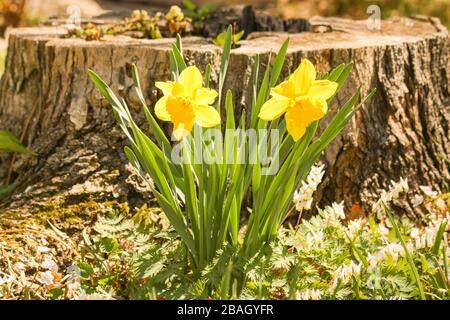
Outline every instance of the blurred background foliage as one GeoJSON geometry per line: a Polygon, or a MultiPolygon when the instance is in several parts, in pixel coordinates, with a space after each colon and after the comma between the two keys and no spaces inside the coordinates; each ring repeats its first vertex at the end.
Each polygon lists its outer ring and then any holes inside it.
{"type": "Polygon", "coordinates": [[[0,35],[3,36],[7,28],[11,27],[30,26],[38,24],[40,20],[38,15],[34,14],[34,10],[31,10],[33,5],[35,7],[34,1],[29,2],[28,4],[26,0],[0,0],[0,35]]]}
{"type": "MultiPolygon", "coordinates": [[[[315,15],[348,17],[362,19],[367,17],[366,8],[371,5],[379,5],[383,18],[400,15],[405,16],[418,14],[439,17],[445,25],[450,26],[450,0],[193,0],[197,5],[212,4],[250,4],[257,8],[279,15],[285,18],[308,18],[315,15]]],[[[164,8],[176,4],[181,5],[183,0],[50,0],[0,0],[0,35],[3,35],[7,27],[27,26],[35,24],[51,16],[62,15],[67,15],[67,7],[72,6],[78,6],[81,10],[82,17],[94,16],[109,10],[127,10],[140,8],[144,9],[152,7],[164,8]]]]}
{"type": "Polygon", "coordinates": [[[299,17],[306,18],[313,15],[350,17],[352,18],[363,19],[367,17],[366,11],[368,6],[373,5],[378,5],[381,10],[381,14],[383,18],[394,16],[426,15],[439,17],[444,24],[448,27],[450,26],[450,0],[278,0],[276,9],[286,18],[299,17]]]}

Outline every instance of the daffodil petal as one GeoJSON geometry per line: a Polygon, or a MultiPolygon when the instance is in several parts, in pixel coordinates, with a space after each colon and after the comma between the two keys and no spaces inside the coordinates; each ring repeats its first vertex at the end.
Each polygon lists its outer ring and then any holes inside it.
{"type": "Polygon", "coordinates": [[[296,93],[302,95],[306,95],[310,88],[316,78],[316,71],[314,66],[308,59],[304,59],[299,66],[294,72],[288,81],[292,81],[294,84],[296,93]]]}
{"type": "Polygon", "coordinates": [[[328,110],[328,105],[326,101],[324,100],[322,100],[318,99],[320,100],[316,100],[316,102],[320,108],[323,114],[323,115],[327,114],[328,110]]]}
{"type": "Polygon", "coordinates": [[[274,97],[265,102],[261,108],[258,117],[264,120],[268,121],[273,120],[278,118],[284,113],[285,113],[289,106],[291,100],[287,98],[275,97],[274,97]]]}
{"type": "Polygon", "coordinates": [[[184,87],[181,83],[177,82],[175,83],[174,84],[172,90],[171,95],[176,96],[183,95],[185,91],[184,87]]]}
{"type": "Polygon", "coordinates": [[[159,82],[155,82],[155,86],[162,91],[163,95],[171,95],[174,86],[174,82],[170,81],[165,82],[161,82],[157,81],[159,82]]]}
{"type": "Polygon", "coordinates": [[[195,122],[191,122],[187,123],[174,123],[174,126],[172,134],[173,138],[178,141],[182,140],[185,137],[189,135],[192,130],[194,123],[195,122]]]}
{"type": "Polygon", "coordinates": [[[193,109],[195,114],[195,119],[196,121],[200,126],[209,128],[212,127],[219,125],[221,121],[219,112],[213,107],[212,106],[204,105],[194,105],[193,109]]]}
{"type": "Polygon", "coordinates": [[[195,97],[195,102],[200,105],[211,105],[215,100],[218,94],[215,90],[207,88],[200,88],[196,90],[195,97]]]}
{"type": "Polygon", "coordinates": [[[310,89],[309,88],[308,96],[312,97],[316,99],[321,99],[326,100],[332,97],[336,92],[338,85],[336,82],[334,82],[327,80],[317,80],[312,83],[312,85],[310,89]]]}
{"type": "Polygon", "coordinates": [[[171,119],[169,112],[168,114],[167,105],[167,101],[168,97],[167,96],[163,96],[165,97],[160,98],[155,105],[155,113],[157,117],[161,120],[166,121],[170,121],[171,119]]]}
{"type": "Polygon", "coordinates": [[[303,136],[306,130],[307,125],[301,121],[301,112],[296,108],[292,108],[287,112],[286,113],[285,117],[286,123],[286,128],[288,132],[296,142],[303,136]]]}
{"type": "Polygon", "coordinates": [[[183,85],[185,95],[189,97],[193,97],[193,94],[196,90],[197,89],[202,87],[203,79],[201,73],[197,67],[195,66],[189,66],[181,72],[180,76],[179,74],[178,82],[183,85]]]}
{"type": "Polygon", "coordinates": [[[274,97],[279,97],[294,98],[295,96],[295,87],[293,82],[288,80],[281,83],[277,86],[271,89],[271,95],[274,97]]]}

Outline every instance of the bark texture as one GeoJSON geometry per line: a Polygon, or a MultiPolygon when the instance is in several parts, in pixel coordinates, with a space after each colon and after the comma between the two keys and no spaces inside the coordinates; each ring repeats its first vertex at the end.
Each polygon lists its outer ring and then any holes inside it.
{"type": "MultiPolygon", "coordinates": [[[[10,36],[5,72],[0,83],[0,126],[21,137],[24,143],[38,153],[38,157],[21,156],[1,155],[0,178],[5,182],[9,172],[18,186],[13,196],[2,203],[4,210],[37,210],[51,202],[59,206],[70,205],[84,200],[107,201],[118,199],[136,207],[148,199],[126,168],[127,162],[121,148],[128,143],[114,121],[110,108],[89,79],[86,71],[89,67],[97,72],[134,107],[137,119],[143,120],[130,75],[130,63],[136,63],[140,72],[143,89],[150,105],[158,99],[155,80],[168,79],[168,51],[174,39],[152,40],[138,40],[119,36],[96,42],[62,38],[66,31],[61,26],[12,30],[10,36]]],[[[355,21],[332,18],[314,18],[309,21],[311,31],[292,34],[283,76],[292,71],[304,57],[310,58],[322,73],[341,63],[354,61],[354,68],[346,85],[330,108],[330,115],[360,86],[364,95],[375,86],[378,92],[372,101],[360,110],[341,136],[327,149],[323,160],[327,164],[326,177],[317,198],[323,203],[344,200],[347,206],[357,202],[369,205],[381,188],[386,188],[391,180],[407,177],[411,186],[426,185],[439,186],[450,179],[449,165],[450,143],[449,131],[450,117],[450,44],[448,31],[436,19],[417,17],[413,18],[394,18],[382,22],[381,30],[368,30],[365,21],[355,21]]],[[[237,115],[250,99],[251,65],[257,53],[266,59],[271,51],[277,51],[288,33],[257,32],[251,34],[232,52],[226,87],[233,89],[237,115]]],[[[203,38],[184,38],[184,49],[189,62],[203,68],[210,63],[218,70],[222,50],[203,38]]],[[[298,24],[307,30],[305,22],[284,23],[284,28],[298,24]]],[[[413,212],[409,203],[398,204],[408,212],[413,212]]],[[[213,86],[217,81],[217,74],[213,74],[213,86]]]]}

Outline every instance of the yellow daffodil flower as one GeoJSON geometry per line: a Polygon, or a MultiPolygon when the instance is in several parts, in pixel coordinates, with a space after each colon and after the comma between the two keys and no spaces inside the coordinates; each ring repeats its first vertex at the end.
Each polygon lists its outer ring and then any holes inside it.
{"type": "Polygon", "coordinates": [[[286,126],[288,132],[293,137],[294,141],[298,141],[304,134],[307,127],[313,122],[322,118],[327,112],[328,107],[326,100],[333,96],[338,88],[338,83],[327,80],[316,80],[316,71],[314,65],[306,58],[288,79],[277,86],[271,89],[271,98],[261,108],[259,115],[261,119],[268,121],[276,119],[285,114],[286,126]]]}
{"type": "Polygon", "coordinates": [[[220,116],[217,110],[210,105],[216,100],[217,92],[211,89],[202,87],[203,79],[198,67],[193,66],[189,66],[179,74],[178,81],[156,82],[155,84],[163,93],[163,97],[156,102],[155,109],[156,116],[163,121],[171,121],[174,126],[173,134],[176,140],[180,140],[191,132],[195,122],[202,127],[213,127],[220,124],[220,116]]]}

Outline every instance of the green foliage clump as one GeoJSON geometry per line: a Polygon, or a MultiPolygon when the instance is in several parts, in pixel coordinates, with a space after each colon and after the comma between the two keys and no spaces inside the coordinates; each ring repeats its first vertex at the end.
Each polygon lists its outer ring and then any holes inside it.
{"type": "Polygon", "coordinates": [[[381,14],[382,18],[386,18],[390,16],[408,16],[418,14],[439,17],[445,25],[450,26],[450,1],[446,0],[374,0],[376,1],[370,0],[330,0],[328,5],[323,8],[323,14],[334,16],[350,16],[360,18],[368,17],[366,11],[369,5],[378,5],[381,10],[381,14]]]}
{"type": "Polygon", "coordinates": [[[90,294],[106,293],[109,297],[131,299],[450,299],[448,265],[449,261],[447,231],[449,230],[448,217],[437,212],[431,215],[429,220],[418,224],[406,218],[393,217],[387,207],[380,206],[380,211],[385,214],[380,221],[373,216],[346,221],[343,204],[334,204],[323,209],[319,209],[318,214],[300,224],[297,228],[281,228],[276,239],[265,246],[249,259],[230,245],[223,247],[208,266],[198,274],[189,267],[187,250],[167,221],[163,213],[144,212],[132,219],[126,219],[119,213],[100,219],[94,228],[96,234],[86,238],[83,257],[79,265],[81,269],[81,290],[90,294]],[[147,222],[141,220],[142,216],[147,216],[147,222]]]}
{"type": "MultiPolygon", "coordinates": [[[[227,34],[227,31],[222,31],[214,40],[213,38],[213,43],[218,46],[222,46],[221,47],[225,46],[227,34]]],[[[233,46],[234,44],[235,46],[244,35],[244,30],[241,31],[235,34],[233,34],[232,39],[233,46]]]]}
{"type": "Polygon", "coordinates": [[[278,228],[282,223],[291,206],[291,200],[295,190],[325,149],[345,127],[357,110],[373,96],[374,90],[359,102],[360,92],[359,88],[331,119],[322,133],[317,135],[319,124],[326,114],[327,104],[343,86],[352,68],[352,63],[339,65],[323,78],[317,79],[315,68],[309,60],[304,59],[293,75],[276,87],[287,55],[289,39],[284,42],[273,61],[265,70],[263,79],[258,86],[258,75],[262,67],[259,55],[254,58],[252,84],[247,90],[254,97],[248,107],[251,111],[249,126],[244,112],[235,120],[232,91],[222,94],[229,64],[233,36],[232,27],[228,26],[219,72],[218,90],[202,87],[202,82],[209,85],[210,66],[203,77],[197,67],[187,65],[183,52],[181,39],[178,35],[169,54],[172,81],[155,83],[163,89],[164,96],[153,107],[146,104],[136,66],[132,66],[132,78],[155,142],[139,128],[132,116],[125,100],[120,100],[106,83],[92,70],[88,71],[92,81],[110,104],[117,121],[131,144],[123,150],[134,168],[144,180],[150,177],[155,184],[152,192],[189,251],[191,263],[199,272],[209,263],[226,242],[239,248],[238,231],[242,213],[247,210],[246,196],[252,193],[252,202],[247,227],[248,231],[242,243],[242,249],[248,255],[252,255],[266,243],[276,237],[278,228]],[[299,117],[291,121],[279,117],[286,111],[272,110],[281,104],[287,108],[298,105],[295,99],[311,99],[322,106],[316,107],[311,103],[299,108],[299,117]],[[174,123],[173,137],[177,142],[171,143],[155,118],[154,114],[160,119],[174,123]],[[272,94],[287,85],[295,89],[296,98],[284,96],[280,103],[272,94]],[[158,113],[165,108],[170,98],[176,104],[175,113],[168,118],[158,113]],[[204,106],[205,98],[197,100],[201,92],[207,92],[216,106],[204,106]],[[200,123],[207,123],[208,128],[215,127],[218,138],[211,139],[200,123]],[[316,93],[310,97],[300,91],[302,82],[308,91],[316,84],[316,93]],[[189,108],[197,108],[197,114],[207,120],[191,118],[195,113],[189,108]],[[186,128],[187,134],[177,137],[178,128],[186,128]],[[219,114],[223,111],[227,116],[221,123],[219,114]],[[172,156],[179,151],[182,162],[172,156]],[[254,133],[254,140],[246,131],[254,133]],[[178,121],[189,117],[189,122],[178,121]]]}
{"type": "Polygon", "coordinates": [[[217,5],[212,3],[208,3],[200,7],[190,0],[183,0],[183,11],[185,15],[189,17],[194,21],[203,21],[210,14],[217,10],[217,5]]]}
{"type": "Polygon", "coordinates": [[[74,36],[89,41],[100,40],[107,35],[127,35],[136,38],[161,39],[165,36],[172,36],[178,33],[182,34],[189,33],[193,31],[192,23],[190,18],[185,16],[181,9],[176,6],[172,6],[165,16],[160,11],[153,15],[144,10],[134,10],[129,17],[115,23],[103,26],[93,23],[86,23],[80,27],[69,30],[69,36],[74,36]]]}

